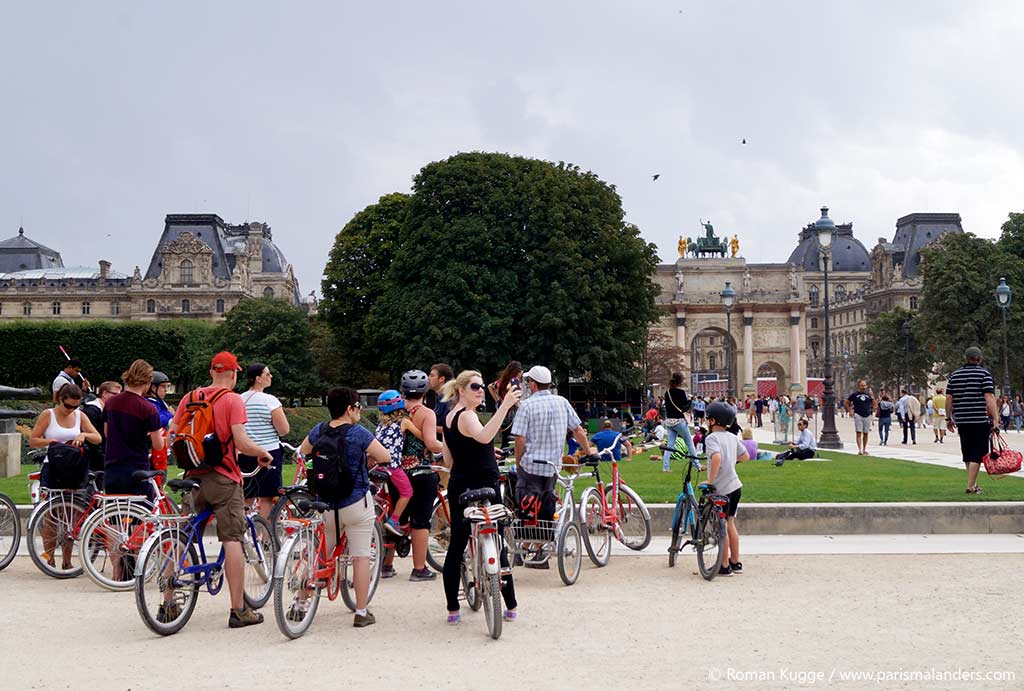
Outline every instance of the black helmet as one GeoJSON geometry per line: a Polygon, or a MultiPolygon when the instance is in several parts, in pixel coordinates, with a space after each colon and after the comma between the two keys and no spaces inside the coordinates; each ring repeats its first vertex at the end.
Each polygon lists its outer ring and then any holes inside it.
{"type": "Polygon", "coordinates": [[[715,401],[706,407],[705,415],[709,420],[714,419],[717,425],[727,428],[731,426],[735,421],[736,415],[735,409],[727,403],[720,401],[715,401]]]}
{"type": "Polygon", "coordinates": [[[404,373],[401,378],[400,388],[403,394],[421,394],[426,392],[429,388],[428,375],[424,372],[420,370],[411,370],[404,373]]]}
{"type": "Polygon", "coordinates": [[[152,375],[151,386],[156,387],[165,383],[169,383],[170,381],[169,377],[165,373],[158,371],[154,371],[152,375]]]}

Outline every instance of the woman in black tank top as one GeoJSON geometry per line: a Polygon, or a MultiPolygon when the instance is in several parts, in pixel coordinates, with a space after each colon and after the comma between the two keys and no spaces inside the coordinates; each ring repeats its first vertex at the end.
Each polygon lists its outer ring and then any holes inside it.
{"type": "MultiPolygon", "coordinates": [[[[492,487],[498,497],[498,469],[494,454],[493,440],[500,428],[506,413],[520,400],[519,388],[510,388],[497,411],[486,426],[481,424],[475,411],[484,399],[485,388],[481,374],[474,371],[463,371],[452,381],[445,384],[444,399],[451,402],[451,408],[441,423],[445,443],[444,450],[445,459],[451,468],[448,490],[451,521],[451,535],[443,569],[443,580],[448,612],[448,623],[456,624],[460,621],[459,608],[460,570],[465,550],[471,535],[471,525],[464,517],[465,506],[459,504],[459,497],[468,490],[492,487]]],[[[502,576],[502,594],[506,605],[505,620],[515,619],[517,606],[512,576],[502,576]]],[[[501,566],[508,568],[507,550],[503,549],[501,555],[501,566]]]]}

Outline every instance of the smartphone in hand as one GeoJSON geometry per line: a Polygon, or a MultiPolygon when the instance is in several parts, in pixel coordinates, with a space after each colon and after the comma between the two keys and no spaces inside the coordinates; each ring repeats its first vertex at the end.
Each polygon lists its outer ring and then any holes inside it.
{"type": "Polygon", "coordinates": [[[521,388],[521,383],[519,378],[515,377],[510,380],[510,385],[513,387],[517,388],[521,388]]]}

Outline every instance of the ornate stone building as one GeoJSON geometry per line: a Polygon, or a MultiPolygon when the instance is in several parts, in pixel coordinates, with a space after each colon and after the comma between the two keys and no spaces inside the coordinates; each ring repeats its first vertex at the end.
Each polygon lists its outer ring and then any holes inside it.
{"type": "Polygon", "coordinates": [[[0,318],[51,318],[145,320],[188,318],[218,320],[240,300],[249,297],[274,297],[304,305],[293,270],[273,241],[270,227],[264,223],[230,225],[214,214],[169,215],[144,277],[138,266],[131,277],[112,271],[109,261],[98,261],[98,269],[87,267],[64,267],[60,254],[26,237],[21,229],[18,236],[0,243],[0,318]]]}

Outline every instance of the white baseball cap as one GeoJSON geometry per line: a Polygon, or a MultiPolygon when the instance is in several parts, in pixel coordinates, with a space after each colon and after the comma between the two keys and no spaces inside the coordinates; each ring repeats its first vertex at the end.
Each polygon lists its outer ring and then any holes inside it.
{"type": "Polygon", "coordinates": [[[524,377],[540,384],[550,384],[552,381],[551,371],[547,367],[536,365],[525,373],[524,377]]]}

